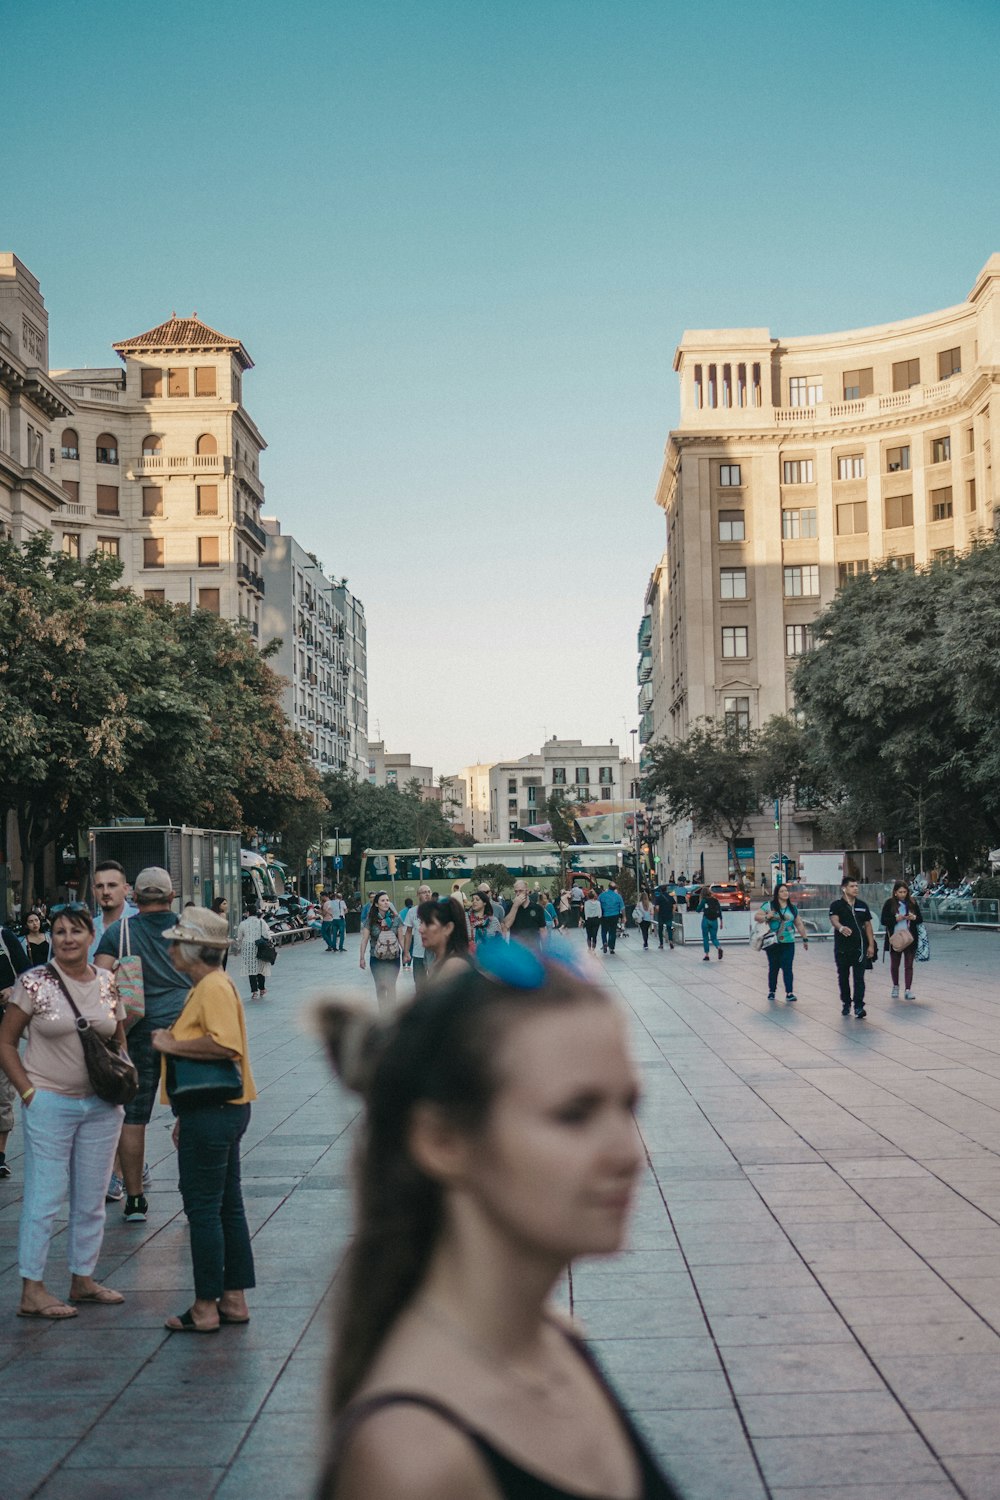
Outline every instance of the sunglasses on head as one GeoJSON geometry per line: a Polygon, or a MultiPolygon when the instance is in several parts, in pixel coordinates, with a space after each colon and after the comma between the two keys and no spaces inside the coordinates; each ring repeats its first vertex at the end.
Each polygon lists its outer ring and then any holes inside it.
{"type": "Polygon", "coordinates": [[[54,905],[49,908],[49,916],[53,917],[59,914],[85,914],[90,915],[90,909],[86,902],[69,902],[54,905]]]}

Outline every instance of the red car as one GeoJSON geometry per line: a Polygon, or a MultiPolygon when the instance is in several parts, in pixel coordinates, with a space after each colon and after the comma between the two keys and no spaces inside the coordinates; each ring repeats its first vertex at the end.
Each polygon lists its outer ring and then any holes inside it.
{"type": "Polygon", "coordinates": [[[749,908],[749,898],[740,886],[735,883],[725,883],[723,884],[711,884],[710,889],[724,911],[745,910],[749,908]]]}

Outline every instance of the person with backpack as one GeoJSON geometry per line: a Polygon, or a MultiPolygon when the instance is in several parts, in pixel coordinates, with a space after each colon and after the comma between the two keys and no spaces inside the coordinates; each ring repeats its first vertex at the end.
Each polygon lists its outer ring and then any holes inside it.
{"type": "Polygon", "coordinates": [[[787,883],[779,880],[769,901],[765,901],[755,916],[756,923],[766,924],[776,940],[768,944],[766,936],[764,949],[768,963],[768,1001],[775,1001],[778,976],[782,976],[787,1003],[795,1003],[797,998],[793,991],[793,965],[796,931],[802,939],[804,948],[808,948],[807,932],[796,906],[791,900],[787,883]]]}
{"type": "Polygon", "coordinates": [[[673,931],[673,923],[676,904],[675,896],[668,886],[662,885],[657,888],[654,896],[659,944],[661,951],[664,946],[664,936],[665,930],[670,949],[674,950],[673,931]]]}
{"type": "Polygon", "coordinates": [[[698,895],[695,911],[700,911],[702,916],[701,930],[704,952],[702,961],[710,961],[710,946],[714,945],[719,960],[723,959],[723,952],[719,940],[719,932],[722,925],[722,909],[720,903],[708,885],[703,885],[698,895]]]}

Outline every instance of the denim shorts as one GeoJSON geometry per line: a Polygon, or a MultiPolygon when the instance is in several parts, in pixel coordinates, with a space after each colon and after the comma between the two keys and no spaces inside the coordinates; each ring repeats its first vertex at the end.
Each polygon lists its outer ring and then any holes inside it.
{"type": "Polygon", "coordinates": [[[127,1051],[138,1072],[139,1084],[137,1095],[125,1108],[124,1124],[129,1125],[148,1125],[157,1098],[161,1075],[161,1054],[153,1048],[151,1039],[154,1026],[146,1020],[140,1020],[127,1032],[126,1043],[127,1051]]]}

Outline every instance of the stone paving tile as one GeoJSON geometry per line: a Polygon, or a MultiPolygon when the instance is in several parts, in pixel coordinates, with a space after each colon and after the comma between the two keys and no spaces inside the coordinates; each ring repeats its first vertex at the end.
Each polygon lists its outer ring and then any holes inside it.
{"type": "Polygon", "coordinates": [[[918,1435],[897,1433],[887,1442],[885,1435],[862,1435],[854,1433],[821,1436],[762,1438],[756,1440],[755,1449],[768,1484],[775,1487],[811,1484],[835,1476],[844,1484],[868,1484],[872,1485],[934,1483],[941,1477],[940,1467],[925,1443],[918,1435]]]}
{"type": "MultiPolygon", "coordinates": [[[[917,1426],[937,1452],[947,1457],[953,1455],[976,1456],[1000,1456],[1000,1428],[997,1424],[995,1414],[982,1411],[965,1412],[930,1410],[918,1410],[912,1414],[917,1426]]],[[[997,1469],[997,1491],[1000,1492],[1000,1469],[997,1469]]]]}
{"type": "Polygon", "coordinates": [[[887,1390],[866,1392],[810,1393],[760,1394],[741,1397],[741,1412],[751,1438],[827,1436],[841,1436],[846,1432],[857,1435],[912,1432],[912,1424],[905,1410],[887,1390]]]}

